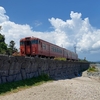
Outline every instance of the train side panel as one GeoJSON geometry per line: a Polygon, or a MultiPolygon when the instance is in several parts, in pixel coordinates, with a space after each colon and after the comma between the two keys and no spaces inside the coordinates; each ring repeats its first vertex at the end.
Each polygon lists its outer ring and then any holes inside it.
{"type": "Polygon", "coordinates": [[[78,55],[76,53],[72,52],[72,60],[77,61],[78,59],[78,55]]]}
{"type": "Polygon", "coordinates": [[[50,51],[49,53],[50,46],[48,45],[51,45],[47,42],[40,39],[39,39],[38,52],[39,55],[42,56],[46,56],[46,57],[50,56],[50,51]]]}
{"type": "Polygon", "coordinates": [[[67,59],[68,57],[68,50],[67,49],[63,49],[63,57],[67,59]]]}
{"type": "Polygon", "coordinates": [[[60,47],[52,44],[50,44],[50,57],[63,57],[63,48],[60,47]]]}
{"type": "Polygon", "coordinates": [[[75,60],[76,58],[76,56],[74,52],[72,52],[72,60],[75,60]]]}
{"type": "Polygon", "coordinates": [[[72,59],[72,52],[68,50],[68,55],[67,59],[70,60],[72,59]]]}
{"type": "Polygon", "coordinates": [[[75,58],[78,62],[78,54],[76,54],[76,58],[75,58]]]}

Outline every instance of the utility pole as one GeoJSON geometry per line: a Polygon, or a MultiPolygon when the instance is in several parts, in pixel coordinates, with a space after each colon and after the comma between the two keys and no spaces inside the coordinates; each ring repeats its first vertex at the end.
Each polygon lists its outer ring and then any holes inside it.
{"type": "Polygon", "coordinates": [[[1,27],[3,26],[0,26],[0,30],[1,32],[1,27]]]}
{"type": "Polygon", "coordinates": [[[0,32],[2,28],[2,27],[1,25],[0,28],[0,32]]]}
{"type": "Polygon", "coordinates": [[[74,51],[76,54],[76,44],[74,47],[74,51]]]}

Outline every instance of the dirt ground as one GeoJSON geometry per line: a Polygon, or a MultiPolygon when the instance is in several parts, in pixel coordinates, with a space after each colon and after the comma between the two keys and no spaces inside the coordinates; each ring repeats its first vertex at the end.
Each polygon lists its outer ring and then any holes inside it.
{"type": "Polygon", "coordinates": [[[85,71],[82,77],[79,77],[71,79],[56,80],[52,82],[48,82],[43,84],[39,86],[34,86],[31,88],[26,89],[18,92],[16,93],[9,94],[4,96],[0,96],[0,100],[100,100],[100,77],[87,77],[85,71]]]}

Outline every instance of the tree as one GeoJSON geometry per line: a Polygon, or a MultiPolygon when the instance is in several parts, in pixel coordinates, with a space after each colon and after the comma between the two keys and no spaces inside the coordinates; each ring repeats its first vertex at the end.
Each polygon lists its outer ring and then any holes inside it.
{"type": "Polygon", "coordinates": [[[1,54],[5,54],[7,49],[7,44],[5,42],[5,36],[0,33],[0,52],[1,54]]]}
{"type": "MultiPolygon", "coordinates": [[[[18,51],[15,46],[15,43],[12,39],[10,42],[8,48],[7,45],[5,42],[5,36],[0,33],[0,52],[1,54],[5,54],[12,55],[13,53],[18,51]]],[[[1,31],[2,27],[1,25],[0,27],[0,31],[1,31]]]]}
{"type": "Polygon", "coordinates": [[[9,44],[8,52],[12,55],[13,53],[18,51],[16,47],[15,48],[15,43],[12,39],[9,44]]]}
{"type": "Polygon", "coordinates": [[[5,36],[0,33],[0,42],[5,42],[5,36]]]}

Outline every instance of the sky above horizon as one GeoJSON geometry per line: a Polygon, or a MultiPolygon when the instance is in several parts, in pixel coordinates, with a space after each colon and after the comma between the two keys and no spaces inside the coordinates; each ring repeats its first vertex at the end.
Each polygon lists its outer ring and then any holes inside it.
{"type": "Polygon", "coordinates": [[[42,39],[60,46],[69,50],[74,51],[74,47],[76,46],[76,51],[80,59],[84,59],[85,56],[87,60],[92,61],[100,61],[100,13],[100,1],[98,0],[94,1],[88,0],[75,0],[77,1],[69,0],[41,0],[43,1],[37,0],[10,0],[9,2],[6,0],[0,0],[0,26],[2,26],[2,30],[0,32],[4,35],[5,35],[6,42],[8,45],[10,41],[13,40],[15,41],[17,49],[19,49],[19,43],[20,39],[29,36],[33,37],[31,36],[37,37],[42,39]]]}

